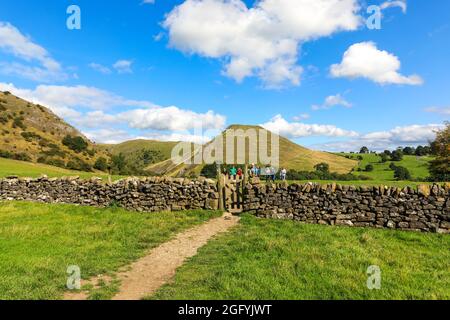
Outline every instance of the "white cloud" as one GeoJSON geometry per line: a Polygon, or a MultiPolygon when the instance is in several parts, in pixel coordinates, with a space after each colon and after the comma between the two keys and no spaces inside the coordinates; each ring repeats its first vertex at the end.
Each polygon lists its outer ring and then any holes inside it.
{"type": "Polygon", "coordinates": [[[100,127],[111,124],[125,124],[132,128],[141,130],[174,131],[188,130],[200,127],[206,130],[211,129],[220,129],[225,126],[226,118],[211,111],[204,113],[199,113],[189,110],[181,109],[175,106],[163,107],[154,104],[148,101],[130,100],[114,94],[110,92],[93,87],[81,86],[57,86],[39,85],[34,90],[17,88],[12,84],[0,83],[0,91],[7,91],[29,101],[47,106],[59,116],[70,120],[80,126],[91,128],[100,127]],[[132,110],[110,114],[101,111],[116,108],[130,108],[132,110]],[[87,108],[95,110],[82,114],[79,108],[87,108]]]}
{"type": "Polygon", "coordinates": [[[409,146],[426,145],[435,138],[436,131],[441,129],[445,126],[438,124],[428,124],[426,125],[415,125],[396,127],[390,130],[373,132],[362,135],[357,138],[346,141],[336,141],[315,145],[314,148],[323,150],[334,151],[358,151],[362,146],[366,146],[375,151],[382,151],[388,149],[394,149],[400,146],[409,146]]]}
{"type": "Polygon", "coordinates": [[[20,76],[35,81],[46,82],[56,80],[63,80],[67,78],[67,75],[63,72],[60,64],[52,58],[46,49],[35,43],[30,39],[24,35],[15,27],[9,23],[5,22],[0,22],[0,49],[26,62],[28,64],[24,64],[21,62],[2,62],[0,65],[0,72],[4,74],[20,76]],[[39,65],[30,65],[35,62],[39,63],[39,65]]]}
{"type": "Polygon", "coordinates": [[[140,129],[167,130],[171,131],[182,130],[187,130],[199,127],[206,129],[220,129],[225,126],[226,118],[223,116],[210,111],[203,113],[197,113],[190,110],[184,110],[174,106],[168,107],[156,107],[149,109],[139,109],[133,110],[120,114],[120,118],[126,120],[132,128],[140,129]]]}
{"type": "Polygon", "coordinates": [[[143,0],[142,4],[155,4],[155,0],[143,0]]]}
{"type": "Polygon", "coordinates": [[[305,120],[310,118],[310,115],[306,113],[304,113],[293,117],[293,120],[298,122],[299,121],[305,120]]]}
{"type": "Polygon", "coordinates": [[[121,74],[127,73],[131,73],[133,72],[131,66],[132,68],[133,61],[127,60],[118,60],[113,66],[114,70],[115,68],[117,72],[121,74]]]}
{"type": "Polygon", "coordinates": [[[114,108],[115,107],[145,107],[150,108],[155,106],[152,102],[145,101],[129,100],[110,92],[93,87],[83,86],[84,85],[72,86],[40,85],[33,89],[23,89],[15,87],[13,84],[4,83],[0,83],[0,90],[4,91],[8,91],[26,100],[44,105],[50,107],[56,114],[62,108],[76,108],[83,107],[97,110],[114,108]]]}
{"type": "Polygon", "coordinates": [[[358,133],[354,131],[350,131],[339,128],[333,125],[306,124],[299,122],[289,122],[280,115],[277,115],[267,123],[260,125],[268,130],[289,138],[296,138],[314,136],[346,137],[354,137],[358,136],[358,133]]]}
{"type": "Polygon", "coordinates": [[[312,110],[316,110],[329,109],[336,106],[342,106],[346,108],[351,108],[352,104],[346,100],[345,99],[341,94],[336,94],[338,95],[332,95],[327,97],[322,105],[314,105],[312,106],[312,110]]]}
{"type": "Polygon", "coordinates": [[[92,69],[103,74],[110,74],[112,73],[110,69],[107,67],[97,63],[90,63],[89,66],[92,69]]]}
{"type": "Polygon", "coordinates": [[[303,42],[330,35],[336,32],[354,30],[361,24],[361,17],[357,15],[359,8],[358,0],[265,0],[257,1],[252,8],[248,8],[242,0],[186,0],[168,14],[163,24],[169,33],[170,45],[184,52],[222,60],[226,61],[223,73],[239,82],[249,76],[258,76],[267,87],[279,87],[287,83],[298,86],[303,69],[297,63],[299,47],[303,42]]]}
{"type": "Polygon", "coordinates": [[[450,107],[441,107],[443,108],[437,107],[430,107],[425,109],[426,112],[435,113],[446,116],[450,116],[450,107]]]}
{"type": "Polygon", "coordinates": [[[423,80],[417,75],[405,76],[399,73],[401,65],[400,60],[394,55],[388,52],[377,49],[376,44],[372,42],[362,42],[353,45],[345,52],[341,63],[332,65],[329,71],[333,77],[356,78],[365,78],[382,85],[393,84],[419,85],[423,84],[423,80]]]}
{"type": "Polygon", "coordinates": [[[383,10],[394,7],[398,7],[402,9],[403,13],[406,13],[407,9],[407,1],[405,0],[391,0],[383,2],[380,6],[380,8],[383,10]]]}

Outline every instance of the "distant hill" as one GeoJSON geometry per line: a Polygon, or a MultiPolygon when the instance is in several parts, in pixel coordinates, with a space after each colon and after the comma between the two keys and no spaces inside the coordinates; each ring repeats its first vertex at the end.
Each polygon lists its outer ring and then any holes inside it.
{"type": "Polygon", "coordinates": [[[46,107],[28,102],[7,92],[0,92],[0,151],[2,157],[9,157],[13,159],[44,163],[72,169],[76,169],[85,170],[92,166],[99,157],[109,157],[106,152],[97,150],[95,145],[80,132],[76,129],[57,116],[46,107]]]}
{"type": "Polygon", "coordinates": [[[161,153],[165,160],[171,158],[171,152],[173,148],[178,142],[170,142],[151,140],[137,139],[139,140],[132,140],[117,144],[99,144],[99,148],[103,149],[107,151],[112,154],[118,154],[122,153],[128,155],[145,149],[152,150],[156,151],[161,153]]]}
{"type": "MultiPolygon", "coordinates": [[[[316,151],[305,148],[297,144],[282,136],[278,136],[279,140],[280,160],[280,167],[285,167],[291,170],[298,170],[313,171],[315,165],[323,162],[328,163],[332,172],[345,173],[349,173],[358,163],[357,161],[348,159],[331,153],[316,151]]],[[[190,175],[198,175],[204,165],[188,165],[182,164],[177,166],[169,159],[151,166],[147,169],[157,174],[165,174],[173,176],[190,175]]],[[[254,129],[256,133],[264,132],[268,133],[270,132],[260,126],[232,125],[226,129],[238,130],[240,129],[244,131],[248,129],[254,129]]],[[[245,155],[247,163],[251,159],[248,138],[245,147],[245,155]]],[[[269,151],[271,146],[270,134],[267,134],[269,138],[267,142],[269,151]]],[[[233,162],[237,162],[236,156],[237,138],[235,140],[235,158],[233,162]]],[[[223,163],[226,163],[227,151],[225,147],[224,154],[224,158],[223,163]]],[[[258,141],[257,155],[260,153],[258,141]]],[[[225,130],[221,135],[225,138],[225,130]]],[[[212,142],[205,144],[207,148],[212,142]]],[[[258,161],[261,166],[265,163],[258,161]]]]}

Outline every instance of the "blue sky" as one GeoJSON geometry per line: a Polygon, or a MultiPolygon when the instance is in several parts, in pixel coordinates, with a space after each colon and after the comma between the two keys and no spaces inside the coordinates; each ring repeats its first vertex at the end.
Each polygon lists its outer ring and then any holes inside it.
{"type": "Polygon", "coordinates": [[[201,122],[208,137],[229,124],[261,124],[306,146],[327,150],[356,150],[363,145],[376,149],[425,143],[433,137],[433,131],[450,118],[450,58],[450,2],[446,0],[411,0],[407,1],[345,0],[338,6],[338,0],[263,0],[259,2],[234,0],[161,1],[145,4],[142,0],[112,1],[15,0],[2,2],[0,13],[0,90],[8,90],[27,99],[44,104],[98,142],[116,142],[138,137],[171,140],[206,140],[193,130],[201,122]],[[364,21],[371,15],[365,12],[368,5],[381,5],[381,30],[368,30],[364,21]],[[77,4],[81,10],[81,30],[69,30],[66,25],[68,5],[77,4]]]}

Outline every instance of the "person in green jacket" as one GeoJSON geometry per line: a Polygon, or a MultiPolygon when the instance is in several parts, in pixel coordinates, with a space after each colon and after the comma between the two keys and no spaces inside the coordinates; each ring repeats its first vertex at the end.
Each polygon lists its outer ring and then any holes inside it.
{"type": "Polygon", "coordinates": [[[233,166],[230,170],[230,176],[231,178],[236,179],[237,171],[237,169],[233,166]]]}

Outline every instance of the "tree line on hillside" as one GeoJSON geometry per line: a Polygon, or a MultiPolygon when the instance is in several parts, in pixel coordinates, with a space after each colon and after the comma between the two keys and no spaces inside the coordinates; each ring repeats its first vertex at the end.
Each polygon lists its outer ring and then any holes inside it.
{"type": "MultiPolygon", "coordinates": [[[[405,155],[410,156],[432,156],[436,158],[430,161],[428,169],[430,173],[428,180],[432,182],[445,181],[450,181],[450,122],[446,122],[444,128],[436,132],[436,136],[435,140],[430,142],[429,146],[405,147],[404,148],[400,147],[393,151],[387,150],[378,154],[380,157],[383,163],[390,161],[397,162],[401,161],[405,155]]],[[[390,169],[394,170],[395,177],[400,180],[411,180],[411,175],[407,168],[390,163],[390,169]]],[[[360,150],[360,154],[376,153],[370,151],[365,145],[360,150]]],[[[363,156],[357,156],[358,160],[363,160],[363,156]]]]}

